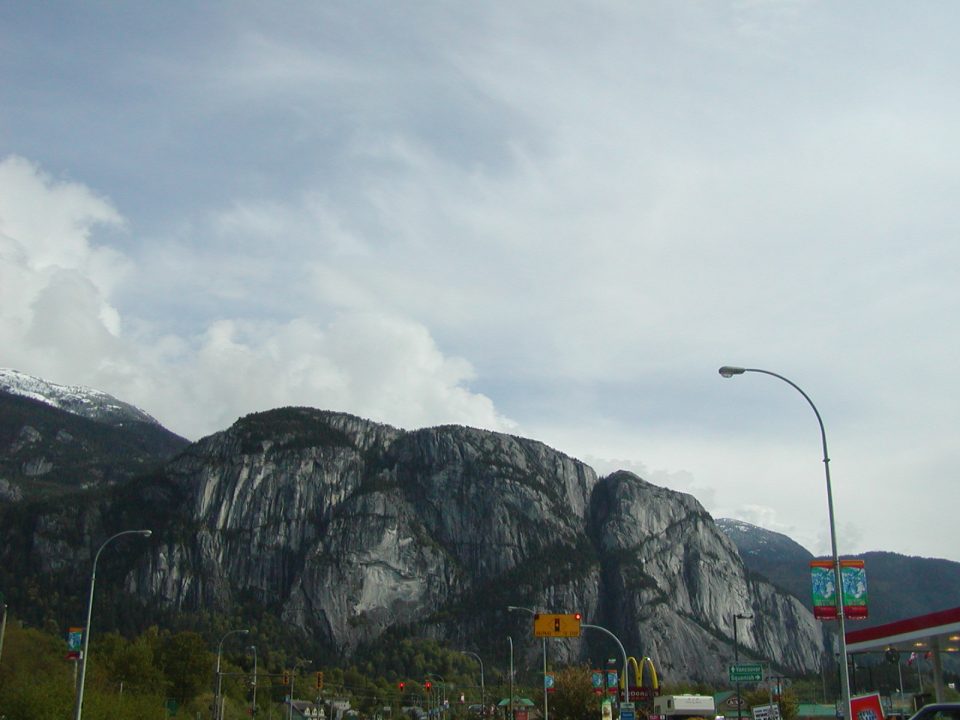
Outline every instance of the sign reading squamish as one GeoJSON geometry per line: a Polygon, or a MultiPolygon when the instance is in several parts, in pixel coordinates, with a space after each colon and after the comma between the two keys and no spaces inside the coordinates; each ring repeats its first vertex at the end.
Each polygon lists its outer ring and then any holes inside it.
{"type": "Polygon", "coordinates": [[[746,682],[760,682],[763,678],[763,668],[761,663],[740,663],[729,666],[729,679],[731,683],[746,682]]]}

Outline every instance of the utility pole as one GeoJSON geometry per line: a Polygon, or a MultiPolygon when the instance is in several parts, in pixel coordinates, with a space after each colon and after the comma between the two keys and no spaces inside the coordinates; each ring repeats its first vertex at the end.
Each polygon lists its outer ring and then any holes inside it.
{"type": "MultiPolygon", "coordinates": [[[[736,666],[739,662],[737,629],[738,625],[737,621],[743,619],[752,619],[754,615],[751,615],[736,613],[734,616],[733,628],[734,626],[734,645],[735,657],[734,662],[736,666]]],[[[738,679],[736,686],[737,708],[737,718],[740,720],[742,711],[741,706],[742,702],[741,697],[741,684],[738,679]]]]}
{"type": "Polygon", "coordinates": [[[0,608],[2,608],[2,620],[0,620],[0,658],[2,658],[3,643],[4,639],[7,616],[7,606],[4,601],[4,597],[3,593],[0,593],[0,608]]]}

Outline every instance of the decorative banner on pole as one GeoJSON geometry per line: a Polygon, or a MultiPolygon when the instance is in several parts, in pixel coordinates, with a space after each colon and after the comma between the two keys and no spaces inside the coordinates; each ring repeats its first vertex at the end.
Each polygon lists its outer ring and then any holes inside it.
{"type": "Polygon", "coordinates": [[[600,670],[593,670],[591,680],[592,687],[595,694],[599,695],[603,693],[604,675],[600,670]]]}
{"type": "Polygon", "coordinates": [[[844,618],[849,619],[864,619],[868,618],[867,597],[867,587],[864,560],[842,560],[841,565],[841,574],[843,590],[843,596],[844,618]]]}
{"type": "Polygon", "coordinates": [[[618,674],[616,670],[607,670],[606,673],[607,693],[614,694],[618,692],[618,674]]]}
{"type": "MultiPolygon", "coordinates": [[[[840,561],[843,590],[843,598],[844,618],[849,619],[864,619],[868,617],[866,579],[864,561],[857,559],[840,561]]],[[[810,562],[814,612],[815,619],[836,619],[836,595],[834,569],[832,561],[826,560],[815,560],[810,562]]]]}
{"type": "Polygon", "coordinates": [[[66,655],[66,659],[71,660],[80,660],[81,652],[83,628],[75,627],[69,628],[67,637],[68,651],[66,655]]]}

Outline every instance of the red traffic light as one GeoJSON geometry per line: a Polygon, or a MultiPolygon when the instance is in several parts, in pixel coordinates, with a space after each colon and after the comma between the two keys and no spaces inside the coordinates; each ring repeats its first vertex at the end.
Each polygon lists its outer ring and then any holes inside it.
{"type": "Polygon", "coordinates": [[[401,681],[398,683],[398,687],[401,692],[403,691],[405,686],[405,682],[401,681]]]}
{"type": "Polygon", "coordinates": [[[432,688],[432,684],[429,680],[424,682],[424,687],[427,692],[430,692],[432,688]]]}

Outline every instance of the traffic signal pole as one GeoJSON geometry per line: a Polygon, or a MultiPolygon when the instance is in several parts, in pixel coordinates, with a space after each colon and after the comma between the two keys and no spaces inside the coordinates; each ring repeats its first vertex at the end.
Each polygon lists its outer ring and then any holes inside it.
{"type": "Polygon", "coordinates": [[[618,638],[610,631],[603,627],[580,622],[580,627],[583,628],[598,630],[606,634],[614,640],[618,646],[622,654],[623,660],[623,673],[625,693],[626,700],[629,701],[630,691],[627,656],[624,647],[618,638]]]}

